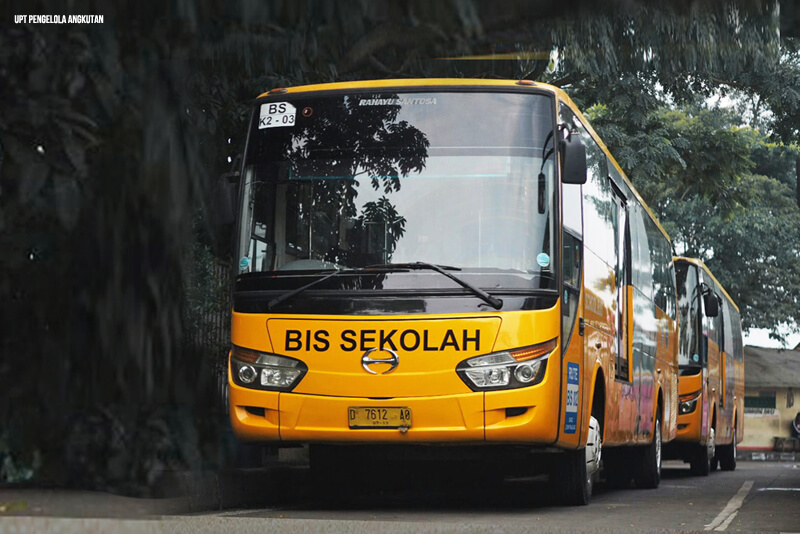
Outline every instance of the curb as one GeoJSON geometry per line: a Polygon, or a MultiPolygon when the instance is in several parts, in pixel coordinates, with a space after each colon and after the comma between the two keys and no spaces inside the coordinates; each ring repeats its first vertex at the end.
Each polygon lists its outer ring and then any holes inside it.
{"type": "Polygon", "coordinates": [[[764,461],[789,462],[800,461],[800,453],[796,452],[763,451],[745,451],[739,450],[737,456],[737,460],[750,461],[764,461]]]}

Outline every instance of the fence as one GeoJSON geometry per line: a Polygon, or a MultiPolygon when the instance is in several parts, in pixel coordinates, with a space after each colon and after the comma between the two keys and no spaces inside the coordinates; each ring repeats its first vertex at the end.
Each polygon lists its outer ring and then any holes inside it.
{"type": "Polygon", "coordinates": [[[223,359],[230,343],[231,297],[231,263],[213,259],[204,267],[195,282],[193,290],[189,297],[190,305],[190,338],[194,349],[199,351],[207,358],[215,362],[223,359]]]}

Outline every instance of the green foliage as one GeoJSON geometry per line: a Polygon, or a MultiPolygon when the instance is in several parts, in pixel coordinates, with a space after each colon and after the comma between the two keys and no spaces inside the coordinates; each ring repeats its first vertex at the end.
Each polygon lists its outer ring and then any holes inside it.
{"type": "Polygon", "coordinates": [[[215,255],[225,257],[229,229],[215,231],[205,219],[194,225],[196,212],[206,213],[212,184],[242,147],[253,96],[276,86],[354,79],[442,75],[455,76],[531,77],[569,88],[649,200],[677,238],[706,259],[741,304],[748,326],[773,326],[797,314],[797,286],[789,243],[796,243],[796,210],[787,201],[800,119],[800,69],[796,46],[789,40],[778,41],[776,4],[746,1],[701,3],[614,1],[601,8],[518,0],[376,1],[302,2],[295,0],[223,2],[72,2],[70,11],[105,15],[105,25],[10,25],[15,13],[61,13],[64,6],[51,0],[36,0],[0,10],[0,204],[0,300],[5,326],[0,344],[0,418],[6,461],[14,461],[14,479],[33,469],[36,450],[41,456],[41,470],[57,474],[66,460],[90,475],[84,484],[136,479],[145,485],[153,481],[150,465],[189,466],[201,442],[158,406],[192,406],[178,421],[208,421],[209,384],[190,339],[208,326],[201,317],[215,308],[224,284],[209,274],[215,255]],[[664,110],[663,102],[694,104],[696,94],[709,95],[722,88],[744,96],[774,141],[732,122],[718,124],[714,113],[664,110]],[[80,413],[89,435],[109,443],[106,449],[70,433],[70,413],[80,413]],[[460,61],[441,58],[490,53],[519,53],[520,61],[460,61]],[[741,251],[743,264],[723,263],[719,251],[741,251]],[[561,58],[553,72],[545,72],[552,50],[561,58]],[[142,443],[115,449],[119,435],[142,443]]]}
{"type": "Polygon", "coordinates": [[[650,72],[663,82],[672,81],[663,85],[666,91],[688,96],[705,86],[696,84],[688,92],[684,81],[693,79],[701,84],[715,74],[734,77],[743,72],[767,72],[776,64],[779,56],[779,11],[775,3],[737,1],[696,3],[687,8],[679,2],[654,4],[637,1],[626,5],[612,3],[603,8],[587,4],[559,24],[552,26],[553,41],[563,49],[564,70],[612,78],[625,73],[650,72]]]}
{"type": "Polygon", "coordinates": [[[611,104],[597,104],[586,112],[593,124],[670,235],[678,254],[701,258],[706,262],[740,307],[744,328],[769,328],[774,336],[780,337],[780,326],[800,324],[800,216],[793,194],[796,185],[795,162],[800,152],[799,146],[776,143],[755,129],[737,126],[737,115],[729,110],[705,107],[701,102],[681,109],[664,105],[650,112],[644,120],[630,121],[621,110],[611,111],[621,97],[614,97],[611,104]]]}
{"type": "Polygon", "coordinates": [[[186,327],[186,335],[184,341],[192,352],[196,353],[206,360],[205,365],[211,369],[226,355],[230,346],[230,288],[231,284],[230,261],[223,261],[214,256],[210,247],[197,240],[193,244],[193,259],[187,266],[191,271],[184,274],[185,286],[184,323],[186,327]]]}
{"type": "Polygon", "coordinates": [[[789,188],[777,179],[752,174],[745,179],[754,195],[749,205],[728,218],[712,216],[705,220],[706,225],[702,232],[698,232],[699,239],[706,248],[703,252],[708,259],[708,265],[734,298],[743,312],[744,327],[769,328],[775,338],[782,338],[778,328],[781,324],[800,325],[800,210],[794,202],[789,188]]]}

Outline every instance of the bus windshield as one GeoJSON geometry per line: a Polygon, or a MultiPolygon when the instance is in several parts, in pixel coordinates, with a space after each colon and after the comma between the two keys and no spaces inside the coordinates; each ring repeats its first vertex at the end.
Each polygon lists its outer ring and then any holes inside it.
{"type": "MultiPolygon", "coordinates": [[[[459,92],[288,95],[256,106],[245,162],[238,250],[239,278],[268,273],[273,277],[293,274],[358,269],[373,265],[421,262],[458,268],[460,276],[481,287],[481,275],[491,273],[492,289],[556,289],[556,235],[554,134],[553,99],[538,94],[459,92]]],[[[427,274],[413,270],[402,276],[419,277],[427,274]]]]}

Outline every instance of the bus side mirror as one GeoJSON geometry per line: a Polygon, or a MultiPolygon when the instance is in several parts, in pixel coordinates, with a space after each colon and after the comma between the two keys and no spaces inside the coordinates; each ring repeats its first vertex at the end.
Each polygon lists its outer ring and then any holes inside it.
{"type": "Polygon", "coordinates": [[[705,316],[713,318],[719,316],[719,303],[717,295],[710,291],[703,295],[704,300],[705,316]]]}
{"type": "Polygon", "coordinates": [[[586,183],[587,177],[587,167],[586,148],[579,134],[570,134],[560,142],[562,155],[562,183],[579,185],[586,183]]]}

